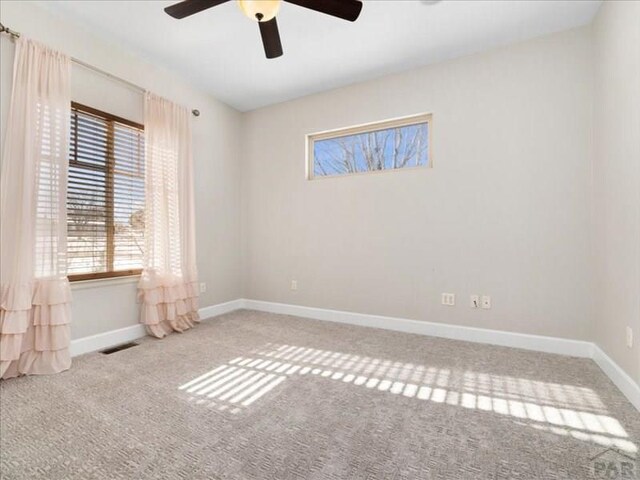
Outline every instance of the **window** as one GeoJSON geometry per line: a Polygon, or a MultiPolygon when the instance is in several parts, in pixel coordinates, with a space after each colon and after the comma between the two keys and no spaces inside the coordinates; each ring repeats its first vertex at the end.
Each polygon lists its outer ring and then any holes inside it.
{"type": "Polygon", "coordinates": [[[410,117],[310,135],[306,138],[308,142],[307,149],[307,178],[338,176],[359,173],[430,166],[430,137],[431,115],[425,114],[410,117]]]}
{"type": "Polygon", "coordinates": [[[144,240],[144,127],[136,123],[72,102],[69,171],[67,200],[68,262],[68,274],[71,281],[139,274],[142,267],[144,240]]]}

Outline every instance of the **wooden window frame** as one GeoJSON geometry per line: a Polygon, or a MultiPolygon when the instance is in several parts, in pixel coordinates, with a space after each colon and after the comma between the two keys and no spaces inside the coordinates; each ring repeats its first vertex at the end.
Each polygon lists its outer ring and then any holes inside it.
{"type": "Polygon", "coordinates": [[[423,113],[413,115],[368,123],[344,128],[334,129],[306,135],[306,161],[305,172],[307,180],[328,179],[392,172],[430,168],[433,166],[432,154],[432,133],[433,115],[430,113],[423,113]],[[428,124],[428,136],[427,163],[424,165],[400,168],[376,170],[330,175],[314,175],[315,162],[314,155],[314,142],[321,140],[333,139],[347,136],[384,130],[388,129],[423,124],[428,124]]]}
{"type": "MultiPolygon", "coordinates": [[[[105,119],[108,123],[107,136],[107,164],[105,168],[76,163],[71,159],[68,160],[70,165],[76,165],[83,168],[94,168],[105,172],[107,188],[106,208],[108,213],[107,217],[110,222],[107,226],[107,271],[82,274],[78,274],[68,275],[68,280],[71,282],[133,276],[141,274],[142,269],[113,270],[115,244],[114,240],[115,236],[115,225],[113,221],[114,213],[114,191],[113,187],[115,166],[114,145],[115,141],[114,136],[114,122],[138,129],[144,132],[144,125],[132,121],[76,102],[71,102],[71,109],[76,110],[105,119]]],[[[77,131],[75,136],[71,141],[76,142],[77,147],[77,131]]]]}

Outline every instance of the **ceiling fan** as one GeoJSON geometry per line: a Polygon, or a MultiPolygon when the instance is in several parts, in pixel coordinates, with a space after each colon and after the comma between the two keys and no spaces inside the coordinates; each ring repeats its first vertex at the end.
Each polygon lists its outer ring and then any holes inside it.
{"type": "MultiPolygon", "coordinates": [[[[283,52],[276,19],[282,0],[237,0],[239,7],[246,16],[258,22],[265,53],[267,58],[275,58],[281,56],[283,52]]],[[[362,8],[362,2],[358,0],[284,0],[284,1],[322,13],[353,22],[358,18],[362,8]]],[[[215,6],[225,3],[231,0],[185,0],[176,4],[167,7],[163,10],[171,16],[177,19],[181,19],[215,6]]]]}

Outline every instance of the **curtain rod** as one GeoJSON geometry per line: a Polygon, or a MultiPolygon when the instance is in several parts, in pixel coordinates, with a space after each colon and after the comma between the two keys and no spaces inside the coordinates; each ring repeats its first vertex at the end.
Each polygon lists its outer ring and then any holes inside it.
{"type": "Polygon", "coordinates": [[[9,35],[13,38],[15,39],[20,37],[20,33],[10,29],[6,27],[1,23],[0,24],[0,33],[5,33],[9,35]]]}
{"type": "MultiPolygon", "coordinates": [[[[147,91],[146,89],[123,78],[117,76],[99,68],[85,62],[74,57],[70,57],[72,62],[80,66],[93,71],[97,73],[120,82],[137,91],[143,93],[147,91]]],[[[0,23],[0,33],[4,33],[10,35],[14,40],[20,37],[20,33],[7,27],[0,23]]],[[[193,109],[192,114],[197,117],[201,114],[198,109],[193,109]]]]}

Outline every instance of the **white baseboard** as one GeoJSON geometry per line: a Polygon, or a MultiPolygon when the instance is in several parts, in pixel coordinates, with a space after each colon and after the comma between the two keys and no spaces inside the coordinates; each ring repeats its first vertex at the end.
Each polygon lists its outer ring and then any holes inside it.
{"type": "MultiPolygon", "coordinates": [[[[143,337],[147,334],[145,328],[142,324],[137,324],[131,326],[98,334],[72,340],[70,346],[70,352],[73,357],[101,350],[132,341],[143,337]]],[[[199,309],[199,314],[201,319],[205,319],[209,318],[243,308],[243,300],[239,299],[224,303],[206,307],[199,309]]]]}
{"type": "MultiPolygon", "coordinates": [[[[594,343],[568,339],[477,328],[392,317],[365,314],[246,299],[239,299],[202,308],[198,311],[202,320],[241,309],[247,309],[272,313],[291,315],[300,317],[430,336],[525,349],[535,351],[594,359],[596,363],[636,408],[640,411],[640,386],[594,343]]],[[[71,355],[75,356],[107,348],[143,337],[146,333],[143,324],[124,328],[71,341],[71,355]]]]}
{"type": "Polygon", "coordinates": [[[135,325],[107,332],[72,340],[70,346],[70,352],[73,357],[108,348],[138,339],[146,335],[145,327],[141,324],[135,325]]]}
{"type": "Polygon", "coordinates": [[[593,344],[589,342],[559,338],[510,332],[407,319],[324,309],[252,300],[244,300],[244,308],[261,311],[356,325],[459,340],[525,349],[530,350],[588,358],[592,356],[593,344]]]}
{"type": "Polygon", "coordinates": [[[594,344],[593,359],[602,370],[635,407],[640,411],[640,386],[623,370],[598,346],[594,344]]]}
{"type": "Polygon", "coordinates": [[[230,301],[223,303],[211,306],[205,307],[199,309],[199,314],[201,319],[205,319],[227,313],[244,308],[244,299],[235,299],[237,300],[230,301]]]}

